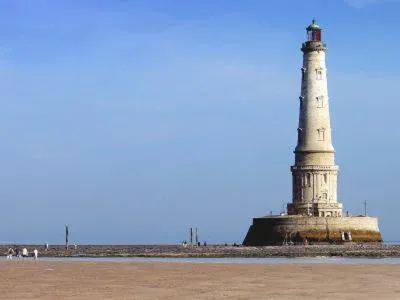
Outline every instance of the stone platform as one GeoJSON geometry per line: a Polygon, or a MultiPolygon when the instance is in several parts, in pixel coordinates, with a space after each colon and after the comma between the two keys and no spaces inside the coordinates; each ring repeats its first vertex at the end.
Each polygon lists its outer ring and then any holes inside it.
{"type": "Polygon", "coordinates": [[[250,246],[282,245],[283,241],[292,241],[296,243],[302,243],[306,240],[312,243],[338,243],[347,241],[360,242],[382,242],[382,238],[379,230],[377,218],[365,216],[349,217],[313,217],[297,215],[285,215],[281,216],[270,216],[254,218],[242,245],[250,246]]]}

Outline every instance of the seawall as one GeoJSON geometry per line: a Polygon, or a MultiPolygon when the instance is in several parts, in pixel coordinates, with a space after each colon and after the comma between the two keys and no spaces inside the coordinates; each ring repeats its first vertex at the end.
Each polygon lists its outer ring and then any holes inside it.
{"type": "Polygon", "coordinates": [[[287,215],[283,216],[271,216],[256,218],[253,219],[253,223],[250,227],[242,245],[251,246],[280,245],[286,241],[291,241],[299,243],[309,242],[318,243],[338,243],[346,241],[361,242],[382,242],[382,238],[379,230],[377,218],[365,216],[349,217],[313,217],[294,215],[287,215]]]}

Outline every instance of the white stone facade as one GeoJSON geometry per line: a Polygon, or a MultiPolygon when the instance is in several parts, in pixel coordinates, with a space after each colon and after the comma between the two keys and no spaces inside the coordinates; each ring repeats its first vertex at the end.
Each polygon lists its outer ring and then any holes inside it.
{"type": "Polygon", "coordinates": [[[332,143],[329,109],[329,101],[327,85],[327,72],[325,60],[326,46],[320,39],[322,32],[316,24],[312,27],[309,40],[303,44],[303,64],[301,68],[301,93],[299,99],[299,120],[297,145],[295,149],[295,164],[291,167],[292,177],[292,203],[288,204],[288,214],[293,215],[305,215],[325,217],[342,217],[342,204],[337,201],[337,183],[338,167],[335,163],[335,155],[332,143]],[[310,37],[316,27],[319,32],[316,39],[310,37]]]}

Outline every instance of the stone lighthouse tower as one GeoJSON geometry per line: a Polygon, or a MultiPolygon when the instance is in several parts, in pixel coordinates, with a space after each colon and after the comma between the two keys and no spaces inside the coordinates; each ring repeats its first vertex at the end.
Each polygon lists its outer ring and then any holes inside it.
{"type": "Polygon", "coordinates": [[[315,243],[337,242],[378,242],[383,241],[378,226],[378,219],[367,215],[343,216],[343,205],[337,200],[337,185],[338,167],[335,163],[335,152],[332,143],[332,136],[329,109],[329,100],[327,84],[327,72],[325,59],[326,51],[326,46],[322,39],[322,30],[314,20],[307,28],[307,40],[302,44],[303,60],[301,68],[301,90],[298,101],[299,111],[299,121],[297,131],[297,145],[294,151],[295,161],[291,167],[292,179],[292,201],[287,206],[287,214],[271,215],[254,218],[243,242],[247,246],[258,246],[282,244],[289,240],[294,242],[301,243],[307,241],[315,243]]]}
{"type": "Polygon", "coordinates": [[[314,21],[307,28],[307,41],[302,45],[303,59],[301,70],[301,92],[299,98],[299,125],[297,129],[297,146],[295,150],[295,164],[291,167],[292,177],[292,203],[288,204],[288,214],[297,215],[342,217],[342,204],[337,201],[337,180],[338,168],[335,164],[335,155],[332,140],[329,111],[329,101],[327,85],[327,72],[325,58],[326,46],[322,40],[321,28],[314,21]]]}

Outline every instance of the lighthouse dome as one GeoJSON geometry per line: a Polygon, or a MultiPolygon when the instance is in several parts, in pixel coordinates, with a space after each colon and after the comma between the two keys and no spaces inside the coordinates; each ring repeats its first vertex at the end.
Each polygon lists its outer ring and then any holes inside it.
{"type": "Polygon", "coordinates": [[[306,29],[308,31],[321,30],[321,28],[320,28],[318,24],[317,26],[315,19],[313,19],[312,22],[306,29]]]}

